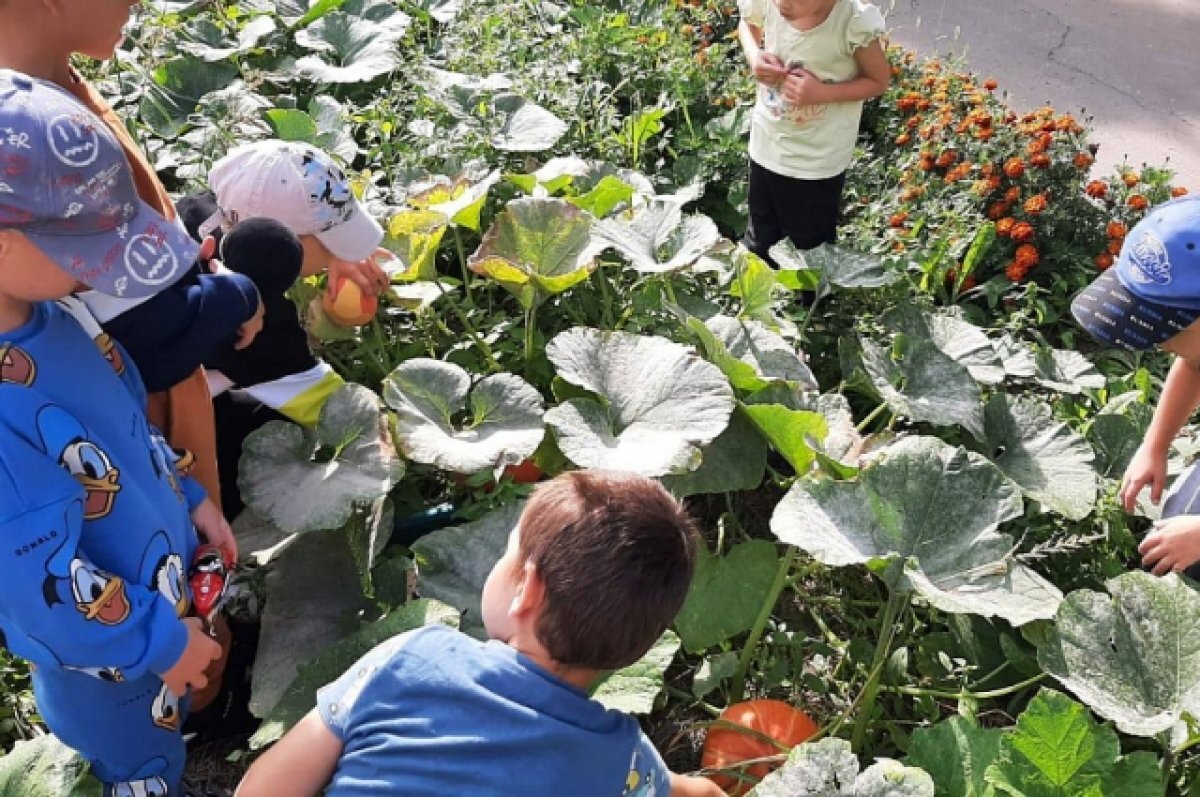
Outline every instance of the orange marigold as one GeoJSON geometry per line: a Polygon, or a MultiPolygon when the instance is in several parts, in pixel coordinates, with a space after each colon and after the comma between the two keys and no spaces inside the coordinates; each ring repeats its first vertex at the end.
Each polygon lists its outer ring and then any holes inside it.
{"type": "Polygon", "coordinates": [[[901,211],[892,215],[889,220],[889,225],[894,228],[897,228],[903,226],[909,215],[907,211],[901,211]]]}
{"type": "Polygon", "coordinates": [[[1035,234],[1033,226],[1027,222],[1017,222],[1012,229],[1010,238],[1018,242],[1026,242],[1032,240],[1035,234]]]}
{"type": "Polygon", "coordinates": [[[1092,180],[1086,185],[1085,190],[1086,194],[1094,198],[1101,199],[1107,196],[1109,186],[1105,181],[1099,180],[1092,180]]]}
{"type": "Polygon", "coordinates": [[[1051,159],[1049,155],[1045,153],[1038,153],[1031,157],[1031,164],[1036,167],[1044,169],[1049,167],[1051,164],[1051,159]]]}
{"type": "Polygon", "coordinates": [[[1048,198],[1043,194],[1039,194],[1027,199],[1023,206],[1026,213],[1033,215],[1039,214],[1045,211],[1048,205],[1048,198]]]}
{"type": "Polygon", "coordinates": [[[979,140],[984,141],[990,140],[994,135],[992,128],[988,127],[981,127],[974,132],[974,136],[979,140]]]}
{"type": "Polygon", "coordinates": [[[1018,264],[1027,268],[1031,268],[1040,262],[1040,256],[1036,247],[1031,244],[1023,244],[1017,248],[1015,255],[1015,259],[1018,264]]]}
{"type": "Polygon", "coordinates": [[[984,82],[983,85],[985,89],[989,91],[993,91],[998,88],[998,82],[996,79],[988,77],[984,82]]]}
{"type": "Polygon", "coordinates": [[[897,136],[895,140],[895,144],[902,146],[909,144],[911,141],[911,135],[906,132],[897,136]]]}
{"type": "Polygon", "coordinates": [[[1080,152],[1073,158],[1073,163],[1076,168],[1083,169],[1090,168],[1094,161],[1093,157],[1090,153],[1084,152],[1080,152]]]}
{"type": "Polygon", "coordinates": [[[1011,208],[1010,203],[1004,202],[996,202],[989,206],[986,212],[987,217],[993,221],[1001,219],[1008,214],[1011,208]]]}
{"type": "Polygon", "coordinates": [[[1114,259],[1112,255],[1107,252],[1103,252],[1095,256],[1094,262],[1097,268],[1101,271],[1105,271],[1113,265],[1114,259]]]}
{"type": "Polygon", "coordinates": [[[1119,255],[1125,240],[1114,238],[1114,239],[1110,239],[1106,247],[1107,251],[1113,255],[1119,255]]]}
{"type": "Polygon", "coordinates": [[[1011,217],[1006,217],[998,220],[996,227],[996,232],[998,236],[1005,237],[1009,237],[1016,223],[1015,219],[1011,217]]]}
{"type": "Polygon", "coordinates": [[[1106,229],[1106,234],[1111,238],[1123,238],[1127,235],[1128,229],[1124,223],[1116,220],[1108,222],[1106,229]]]}
{"type": "Polygon", "coordinates": [[[1142,194],[1131,194],[1127,201],[1128,206],[1136,210],[1145,210],[1148,206],[1148,200],[1142,194]]]}
{"type": "Polygon", "coordinates": [[[1122,173],[1122,180],[1127,187],[1135,187],[1141,180],[1141,176],[1135,171],[1130,170],[1122,173]]]}
{"type": "Polygon", "coordinates": [[[1021,196],[1021,189],[1017,186],[1012,186],[1005,192],[1004,199],[1009,202],[1015,202],[1019,200],[1021,196]]]}
{"type": "Polygon", "coordinates": [[[987,179],[980,179],[973,182],[971,188],[972,192],[978,196],[984,197],[991,193],[992,189],[990,183],[987,179]]]}
{"type": "Polygon", "coordinates": [[[1189,191],[1186,187],[1182,186],[1177,186],[1172,188],[1170,193],[1171,197],[1176,198],[1188,195],[1189,191]]]}
{"type": "Polygon", "coordinates": [[[951,148],[940,153],[937,158],[935,164],[940,168],[948,168],[956,163],[958,158],[958,153],[951,148]]]}
{"type": "Polygon", "coordinates": [[[1005,175],[1012,179],[1018,179],[1024,174],[1025,168],[1023,161],[1018,157],[1012,157],[1006,161],[1003,168],[1005,175]]]}
{"type": "Polygon", "coordinates": [[[905,189],[900,195],[901,201],[906,202],[914,200],[922,196],[925,192],[925,188],[922,186],[913,186],[905,189]]]}
{"type": "Polygon", "coordinates": [[[1027,145],[1026,149],[1029,154],[1033,155],[1045,152],[1048,147],[1048,142],[1046,142],[1043,136],[1039,136],[1031,140],[1027,145]]]}
{"type": "Polygon", "coordinates": [[[1015,261],[1011,261],[1005,268],[1005,274],[1008,279],[1013,282],[1019,282],[1023,281],[1027,274],[1029,269],[1015,261]]]}

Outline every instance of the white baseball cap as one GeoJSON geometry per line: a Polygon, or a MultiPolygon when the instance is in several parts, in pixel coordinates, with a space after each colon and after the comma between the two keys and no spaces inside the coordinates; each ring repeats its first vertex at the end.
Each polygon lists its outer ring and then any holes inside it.
{"type": "Polygon", "coordinates": [[[314,235],[336,257],[347,262],[359,262],[371,256],[383,240],[383,229],[358,202],[344,173],[327,154],[307,144],[277,140],[266,140],[238,146],[214,165],[209,176],[210,189],[214,192],[219,210],[201,229],[202,236],[219,226],[230,227],[248,218],[265,217],[279,221],[298,235],[314,235]]]}

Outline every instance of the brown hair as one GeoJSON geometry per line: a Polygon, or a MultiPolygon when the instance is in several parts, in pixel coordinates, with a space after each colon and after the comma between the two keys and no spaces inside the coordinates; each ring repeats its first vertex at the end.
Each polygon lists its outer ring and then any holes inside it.
{"type": "Polygon", "coordinates": [[[523,562],[533,562],[546,587],[546,598],[536,628],[537,637],[553,660],[563,665],[600,670],[616,669],[634,663],[647,652],[678,613],[686,597],[694,570],[698,536],[694,522],[683,508],[657,481],[635,475],[592,471],[574,471],[563,474],[537,487],[520,517],[520,552],[523,562]]]}

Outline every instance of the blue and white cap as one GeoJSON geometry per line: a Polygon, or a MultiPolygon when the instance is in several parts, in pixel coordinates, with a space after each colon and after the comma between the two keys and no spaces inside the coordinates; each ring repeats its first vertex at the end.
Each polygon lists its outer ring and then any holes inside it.
{"type": "Polygon", "coordinates": [[[182,229],[139,199],[129,164],[116,137],[103,122],[62,88],[11,70],[0,70],[0,229],[19,230],[51,260],[86,286],[109,295],[132,299],[152,296],[182,277],[197,257],[198,248],[182,229]]]}
{"type": "Polygon", "coordinates": [[[263,217],[278,220],[298,236],[313,235],[336,257],[347,262],[359,262],[371,256],[384,239],[383,229],[359,203],[345,174],[329,155],[308,144],[275,140],[265,140],[236,147],[214,165],[209,175],[209,185],[216,197],[219,213],[200,229],[205,236],[219,225],[227,229],[246,219],[263,217]]]}
{"type": "Polygon", "coordinates": [[[1072,313],[1085,330],[1102,343],[1132,350],[1144,350],[1159,345],[1188,327],[1200,317],[1200,195],[1187,195],[1156,207],[1129,232],[1116,263],[1075,298],[1072,304],[1072,313]]]}

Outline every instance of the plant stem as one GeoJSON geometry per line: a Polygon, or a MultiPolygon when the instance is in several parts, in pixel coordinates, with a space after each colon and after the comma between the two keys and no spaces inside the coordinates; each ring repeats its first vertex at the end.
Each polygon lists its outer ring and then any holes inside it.
{"type": "Polygon", "coordinates": [[[878,416],[887,409],[887,403],[880,403],[872,412],[868,414],[860,424],[856,427],[856,431],[861,434],[878,416]]]}
{"type": "Polygon", "coordinates": [[[468,306],[474,306],[470,285],[470,271],[467,264],[467,259],[460,231],[458,225],[453,225],[453,233],[461,271],[462,275],[464,292],[468,306]]]}
{"type": "Polygon", "coordinates": [[[856,752],[861,752],[869,726],[875,702],[880,686],[879,682],[884,664],[891,652],[891,647],[895,638],[897,619],[908,604],[908,594],[890,590],[867,683],[863,687],[858,717],[856,721],[851,740],[852,749],[856,752]]]}
{"type": "Polygon", "coordinates": [[[1048,677],[1044,672],[1010,686],[993,690],[978,692],[963,690],[956,692],[915,687],[895,686],[885,686],[880,689],[890,693],[914,696],[923,696],[949,700],[959,700],[969,698],[983,700],[1001,697],[1013,694],[1042,681],[1048,677]]]}
{"type": "Polygon", "coordinates": [[[815,295],[812,303],[808,308],[808,310],[802,322],[797,329],[797,337],[803,339],[813,317],[816,309],[822,297],[818,294],[815,295]]]}
{"type": "Polygon", "coordinates": [[[525,326],[524,357],[526,364],[531,363],[533,356],[533,351],[535,336],[534,334],[537,305],[532,305],[525,311],[525,326]]]}
{"type": "Polygon", "coordinates": [[[466,332],[480,349],[493,372],[501,372],[503,368],[496,359],[490,346],[473,325],[464,311],[458,305],[454,298],[450,296],[438,279],[433,282],[438,288],[442,295],[444,302],[448,303],[466,332]]]}
{"type": "Polygon", "coordinates": [[[695,697],[695,695],[667,684],[664,688],[668,693],[676,698],[687,702],[700,708],[712,717],[720,717],[721,710],[702,700],[695,697]]]}
{"type": "Polygon", "coordinates": [[[790,571],[798,556],[799,549],[793,546],[788,546],[788,550],[781,561],[774,580],[753,627],[743,647],[739,660],[738,668],[732,682],[731,694],[732,702],[738,702],[744,697],[746,680],[752,659],[772,611],[780,595],[787,584],[790,571]]]}

